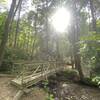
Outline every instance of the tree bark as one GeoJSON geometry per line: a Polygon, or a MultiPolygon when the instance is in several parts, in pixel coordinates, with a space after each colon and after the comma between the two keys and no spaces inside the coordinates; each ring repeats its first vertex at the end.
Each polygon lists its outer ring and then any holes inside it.
{"type": "Polygon", "coordinates": [[[20,17],[21,8],[22,0],[21,1],[19,5],[18,17],[17,22],[15,35],[14,44],[14,48],[15,48],[17,44],[17,40],[19,29],[20,17]]]}
{"type": "MultiPolygon", "coordinates": [[[[80,51],[79,42],[78,44],[80,36],[79,31],[80,31],[79,28],[80,28],[79,25],[79,19],[77,15],[78,12],[76,11],[77,12],[73,11],[75,12],[75,17],[74,15],[75,19],[74,20],[74,24],[73,28],[74,32],[73,31],[74,36],[73,39],[74,37],[73,42],[73,48],[74,56],[75,66],[79,73],[80,80],[83,80],[84,76],[82,69],[81,62],[81,58],[79,53],[79,49],[80,51]]],[[[74,8],[75,9],[77,9],[77,5],[75,1],[74,8]]]]}
{"type": "Polygon", "coordinates": [[[93,0],[89,0],[90,2],[90,7],[92,18],[92,25],[93,31],[96,31],[96,20],[94,12],[96,11],[94,11],[93,0]]]}
{"type": "MultiPolygon", "coordinates": [[[[90,2],[90,7],[92,18],[92,28],[94,29],[91,29],[97,33],[95,34],[98,34],[96,28],[96,18],[94,9],[94,5],[93,0],[89,0],[90,2]]],[[[96,63],[95,67],[99,67],[100,66],[99,61],[100,63],[100,51],[98,49],[97,51],[96,58],[95,65],[96,63]]],[[[99,46],[99,42],[98,44],[95,40],[95,44],[99,46]]]]}
{"type": "MultiPolygon", "coordinates": [[[[22,3],[23,0],[19,0],[14,11],[13,16],[12,14],[12,19],[11,24],[12,24],[14,17],[19,7],[22,3]]],[[[11,27],[10,26],[10,28],[11,28],[11,27]]]]}
{"type": "Polygon", "coordinates": [[[5,49],[8,38],[8,32],[9,34],[10,25],[12,20],[13,14],[14,16],[14,11],[16,4],[16,0],[12,0],[12,2],[9,13],[8,14],[7,18],[5,22],[4,30],[1,43],[0,46],[0,67],[1,65],[3,60],[4,54],[5,49]]]}
{"type": "Polygon", "coordinates": [[[35,45],[37,33],[37,14],[35,14],[35,23],[34,21],[35,32],[34,36],[35,38],[32,44],[32,51],[31,58],[33,58],[34,54],[35,45]]]}
{"type": "MultiPolygon", "coordinates": [[[[79,32],[78,28],[80,28],[76,25],[78,25],[78,21],[77,23],[73,23],[75,24],[71,27],[71,32],[69,36],[69,40],[71,43],[73,48],[72,49],[72,55],[70,55],[74,57],[73,63],[74,61],[75,67],[75,69],[77,69],[79,73],[79,74],[81,81],[84,77],[82,70],[81,64],[81,60],[79,52],[79,48],[80,50],[79,46],[78,41],[79,43],[79,32]]],[[[74,22],[77,21],[76,18],[74,22]]]]}
{"type": "Polygon", "coordinates": [[[84,76],[82,71],[81,62],[80,55],[78,51],[79,51],[79,49],[75,43],[73,49],[74,47],[74,58],[75,68],[78,70],[79,74],[81,80],[83,80],[84,76]]]}
{"type": "Polygon", "coordinates": [[[45,22],[46,20],[45,24],[46,30],[45,29],[46,34],[45,41],[46,45],[45,43],[46,47],[46,49],[45,47],[46,51],[46,55],[47,59],[46,57],[47,61],[49,59],[48,56],[48,48],[49,48],[48,44],[49,40],[49,37],[48,28],[49,30],[48,25],[48,0],[46,0],[46,5],[45,10],[44,14],[45,12],[45,20],[46,18],[45,22]]]}

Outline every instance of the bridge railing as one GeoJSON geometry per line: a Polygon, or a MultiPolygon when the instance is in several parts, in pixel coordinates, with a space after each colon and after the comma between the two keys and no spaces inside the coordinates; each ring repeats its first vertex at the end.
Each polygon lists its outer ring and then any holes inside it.
{"type": "MultiPolygon", "coordinates": [[[[14,64],[15,68],[17,67],[21,67],[18,69],[20,69],[18,73],[17,74],[16,80],[21,82],[18,83],[21,84],[22,87],[21,88],[27,87],[26,86],[26,82],[28,82],[28,80],[32,80],[36,79],[37,76],[37,80],[39,80],[44,79],[53,74],[63,69],[64,67],[64,63],[56,61],[50,61],[46,62],[41,62],[27,63],[16,63],[14,64]]],[[[32,82],[32,83],[31,82],[31,81],[28,83],[28,87],[30,84],[32,84],[33,84],[33,81],[32,82]]],[[[16,83],[15,81],[14,83],[16,83]]]]}
{"type": "MultiPolygon", "coordinates": [[[[37,73],[42,71],[46,69],[47,68],[48,69],[53,68],[54,68],[54,66],[56,62],[36,62],[32,63],[14,63],[12,71],[13,70],[16,74],[17,75],[19,76],[22,72],[23,73],[26,75],[32,74],[33,73],[37,73]],[[49,67],[50,67],[51,68],[49,68],[49,67]]],[[[55,67],[56,67],[56,66],[55,65],[55,67]]]]}
{"type": "Polygon", "coordinates": [[[16,75],[17,73],[17,77],[19,77],[24,76],[22,77],[30,75],[35,75],[39,73],[43,73],[45,71],[52,70],[50,69],[55,69],[56,71],[56,69],[61,67],[61,62],[53,61],[49,61],[47,62],[39,62],[25,63],[14,63],[14,65],[13,70],[17,72],[16,75]]]}

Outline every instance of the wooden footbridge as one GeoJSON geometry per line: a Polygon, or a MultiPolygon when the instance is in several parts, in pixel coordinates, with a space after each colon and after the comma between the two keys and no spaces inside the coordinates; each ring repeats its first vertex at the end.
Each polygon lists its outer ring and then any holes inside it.
{"type": "Polygon", "coordinates": [[[38,62],[30,63],[15,63],[15,66],[20,66],[22,68],[20,73],[18,73],[17,77],[11,81],[12,84],[16,86],[20,89],[28,88],[28,87],[32,86],[32,85],[37,83],[42,80],[46,79],[48,76],[52,75],[57,72],[64,70],[64,63],[59,62],[55,61],[50,61],[46,62],[40,62],[36,63],[38,62]]]}

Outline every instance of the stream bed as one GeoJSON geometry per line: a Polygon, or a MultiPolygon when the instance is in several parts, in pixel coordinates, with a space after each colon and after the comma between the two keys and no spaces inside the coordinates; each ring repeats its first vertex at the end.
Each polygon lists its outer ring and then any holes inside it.
{"type": "Polygon", "coordinates": [[[56,89],[55,87],[52,92],[54,95],[55,100],[100,100],[100,90],[95,88],[92,88],[88,86],[85,86],[80,84],[72,83],[59,83],[56,89]]]}
{"type": "Polygon", "coordinates": [[[54,100],[100,100],[100,89],[96,87],[93,87],[82,84],[83,83],[74,82],[71,80],[72,78],[67,79],[67,78],[60,75],[60,76],[57,75],[54,79],[54,77],[50,79],[49,80],[49,90],[50,94],[53,94],[54,98],[54,100]]]}

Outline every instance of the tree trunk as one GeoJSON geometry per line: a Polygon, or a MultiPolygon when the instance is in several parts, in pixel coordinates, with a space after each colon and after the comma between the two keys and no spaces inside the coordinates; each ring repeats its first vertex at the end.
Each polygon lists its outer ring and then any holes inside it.
{"type": "MultiPolygon", "coordinates": [[[[23,0],[19,0],[17,4],[15,5],[17,5],[12,16],[12,19],[11,24],[12,24],[14,17],[19,7],[22,3],[23,0]]],[[[10,28],[11,28],[11,27],[10,26],[10,28]]]]}
{"type": "Polygon", "coordinates": [[[55,59],[59,61],[60,60],[60,56],[59,47],[59,40],[58,42],[59,38],[57,35],[56,42],[56,56],[57,58],[55,59]]]}
{"type": "Polygon", "coordinates": [[[4,54],[5,49],[8,38],[8,34],[9,32],[10,26],[14,12],[14,10],[16,6],[16,0],[13,0],[11,5],[10,10],[8,14],[7,18],[5,22],[4,30],[1,43],[0,46],[0,67],[1,65],[3,60],[4,54]]]}
{"type": "MultiPolygon", "coordinates": [[[[74,58],[73,61],[75,65],[75,69],[77,69],[79,73],[79,74],[81,81],[84,77],[82,70],[81,64],[81,60],[79,52],[79,48],[80,50],[79,46],[78,41],[79,43],[79,32],[78,28],[80,28],[76,25],[79,23],[75,24],[74,22],[74,24],[71,28],[71,33],[69,35],[69,41],[70,41],[72,45],[72,49],[71,56],[74,58]]],[[[76,19],[75,20],[76,22],[76,19]]]]}
{"type": "Polygon", "coordinates": [[[35,45],[37,33],[37,13],[35,16],[34,28],[35,26],[35,32],[34,36],[35,38],[32,44],[32,49],[31,58],[33,58],[34,54],[35,45]]]}
{"type": "Polygon", "coordinates": [[[74,58],[75,68],[78,70],[79,74],[81,80],[83,80],[84,76],[82,70],[80,57],[80,54],[78,53],[79,49],[76,45],[75,43],[73,49],[74,47],[74,58]]]}
{"type": "Polygon", "coordinates": [[[17,44],[17,40],[19,29],[20,16],[21,8],[22,0],[21,1],[19,5],[18,17],[17,22],[15,35],[14,44],[14,48],[15,48],[17,44]]]}
{"type": "MultiPolygon", "coordinates": [[[[81,60],[79,52],[80,48],[79,43],[80,34],[78,33],[80,32],[79,27],[80,29],[79,24],[79,20],[77,15],[77,11],[76,10],[75,15],[74,23],[73,30],[74,30],[73,35],[74,33],[73,38],[74,38],[73,41],[73,48],[74,56],[75,66],[79,73],[80,80],[83,80],[84,77],[81,64],[81,60]]],[[[77,5],[75,2],[74,7],[76,9],[77,9],[77,5]]]]}
{"type": "MultiPolygon", "coordinates": [[[[96,18],[94,9],[93,0],[89,0],[90,2],[90,7],[92,18],[92,28],[94,29],[91,29],[97,33],[95,34],[98,34],[96,30],[96,18]]],[[[98,49],[97,51],[96,58],[95,65],[96,63],[95,67],[99,67],[100,66],[99,61],[100,63],[100,51],[98,49]]],[[[95,40],[95,44],[99,46],[99,42],[98,44],[95,40]]]]}
{"type": "Polygon", "coordinates": [[[46,37],[45,39],[46,41],[45,40],[46,46],[45,50],[46,48],[46,55],[47,59],[46,57],[47,61],[49,59],[48,56],[48,48],[49,48],[48,44],[49,40],[49,37],[48,28],[49,30],[48,25],[48,0],[46,0],[46,4],[45,13],[44,11],[45,15],[46,23],[45,21],[46,29],[46,37]]]}
{"type": "Polygon", "coordinates": [[[72,70],[73,68],[74,70],[74,61],[72,53],[70,57],[71,59],[72,70]]]}
{"type": "Polygon", "coordinates": [[[93,1],[94,0],[89,0],[90,2],[90,7],[92,18],[92,25],[93,31],[96,31],[96,20],[94,12],[93,1]]]}

